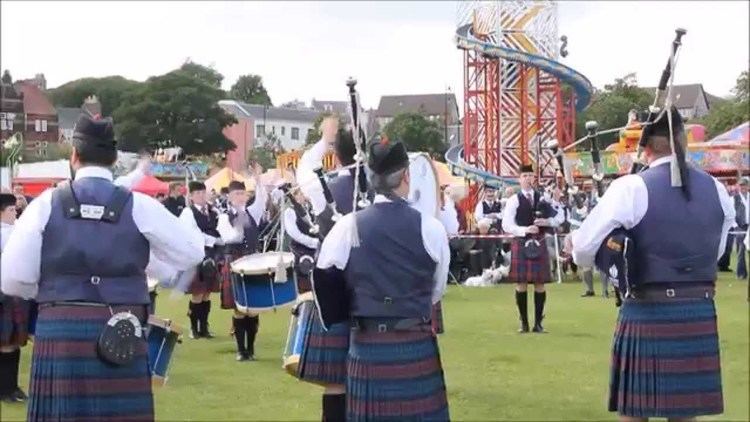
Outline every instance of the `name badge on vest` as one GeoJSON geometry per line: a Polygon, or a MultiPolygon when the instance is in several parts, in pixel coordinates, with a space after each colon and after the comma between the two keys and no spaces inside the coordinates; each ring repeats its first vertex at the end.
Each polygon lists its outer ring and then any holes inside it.
{"type": "Polygon", "coordinates": [[[80,207],[81,218],[93,220],[101,220],[104,214],[105,207],[103,206],[85,204],[81,204],[80,207]]]}

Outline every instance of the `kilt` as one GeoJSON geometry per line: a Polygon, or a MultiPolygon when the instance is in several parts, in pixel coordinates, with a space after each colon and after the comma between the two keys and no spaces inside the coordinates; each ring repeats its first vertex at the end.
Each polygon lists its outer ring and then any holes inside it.
{"type": "Polygon", "coordinates": [[[662,302],[626,300],[621,307],[614,337],[610,378],[609,410],[626,416],[647,418],[652,417],[678,418],[723,413],[723,401],[716,313],[713,299],[676,299],[662,302]]]}
{"type": "Polygon", "coordinates": [[[312,291],[312,286],[311,281],[309,275],[300,275],[300,273],[295,271],[298,293],[304,293],[312,291]]]}
{"type": "Polygon", "coordinates": [[[354,329],[351,333],[351,338],[347,366],[347,421],[354,421],[404,421],[408,420],[431,421],[449,421],[449,411],[444,379],[436,336],[430,332],[365,332],[354,329]]]}
{"type": "MultiPolygon", "coordinates": [[[[40,307],[33,350],[28,410],[28,421],[54,420],[59,421],[154,421],[154,410],[150,376],[148,366],[147,344],[145,338],[139,342],[134,361],[130,365],[118,367],[107,365],[97,358],[96,343],[102,327],[111,316],[107,307],[55,306],[51,307],[40,307]]],[[[146,318],[145,306],[113,306],[115,312],[129,309],[143,322],[146,318]]]]}
{"type": "Polygon", "coordinates": [[[511,243],[511,262],[509,275],[501,280],[501,283],[549,283],[552,281],[550,265],[549,253],[545,245],[545,239],[542,237],[537,238],[541,245],[541,252],[538,258],[532,260],[523,258],[523,244],[526,238],[514,238],[511,243]]]}
{"type": "Polygon", "coordinates": [[[218,269],[218,277],[214,279],[205,281],[201,280],[200,276],[199,271],[197,271],[189,288],[186,294],[200,295],[204,295],[204,294],[220,292],[221,288],[222,277],[221,275],[223,270],[221,264],[218,269]]]}
{"type": "Polygon", "coordinates": [[[236,309],[236,304],[233,293],[231,279],[231,263],[246,255],[239,251],[235,250],[235,251],[225,253],[223,263],[225,264],[220,267],[220,289],[221,309],[236,309]]]}
{"type": "Polygon", "coordinates": [[[0,302],[0,347],[22,347],[26,345],[29,335],[31,302],[20,298],[5,295],[0,302]]]}
{"type": "Polygon", "coordinates": [[[346,365],[350,334],[350,326],[348,322],[333,324],[328,331],[324,330],[316,310],[312,320],[309,336],[306,343],[299,367],[299,378],[309,382],[326,385],[337,384],[342,385],[346,384],[346,365]]]}
{"type": "Polygon", "coordinates": [[[442,300],[432,305],[432,315],[431,320],[434,333],[439,334],[445,333],[444,332],[443,314],[442,307],[442,300]]]}

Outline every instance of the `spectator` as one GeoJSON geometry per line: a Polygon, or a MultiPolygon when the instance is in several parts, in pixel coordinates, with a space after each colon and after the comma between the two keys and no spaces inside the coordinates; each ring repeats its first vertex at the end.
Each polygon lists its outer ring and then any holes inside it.
{"type": "Polygon", "coordinates": [[[742,233],[734,235],[736,242],[738,260],[736,274],[738,279],[744,279],[748,277],[748,273],[746,265],[746,250],[744,242],[745,237],[745,233],[748,229],[748,223],[750,219],[750,212],[748,188],[750,181],[747,177],[743,177],[738,183],[734,197],[734,203],[736,215],[736,221],[737,227],[735,231],[742,233]]]}
{"type": "MultiPolygon", "coordinates": [[[[733,237],[730,231],[727,235],[725,250],[723,254],[718,261],[717,265],[720,272],[732,272],[732,269],[730,268],[731,262],[731,257],[733,245],[734,244],[733,237]]],[[[734,196],[735,190],[735,186],[729,184],[725,182],[725,184],[727,191],[730,196],[734,196]]]]}
{"type": "Polygon", "coordinates": [[[180,183],[171,183],[170,186],[169,195],[164,202],[165,207],[173,214],[178,217],[181,213],[183,208],[185,208],[185,199],[181,192],[182,186],[180,183]]]}

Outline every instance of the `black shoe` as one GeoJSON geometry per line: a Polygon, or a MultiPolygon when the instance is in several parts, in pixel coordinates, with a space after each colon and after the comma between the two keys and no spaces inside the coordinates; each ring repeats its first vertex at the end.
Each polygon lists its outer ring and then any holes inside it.
{"type": "Polygon", "coordinates": [[[24,400],[17,396],[15,390],[14,392],[0,397],[0,402],[9,403],[20,403],[24,402],[24,400]]]}
{"type": "Polygon", "coordinates": [[[731,268],[725,267],[723,268],[719,268],[718,272],[732,272],[733,270],[731,268]]]}
{"type": "Polygon", "coordinates": [[[236,361],[238,361],[239,362],[248,360],[248,358],[246,354],[241,352],[238,352],[236,355],[236,361]]]}
{"type": "Polygon", "coordinates": [[[592,291],[589,291],[582,294],[581,297],[594,297],[595,295],[596,294],[592,291]]]}
{"type": "Polygon", "coordinates": [[[189,337],[192,339],[198,339],[202,337],[202,335],[198,332],[191,329],[190,332],[189,337]]]}
{"type": "Polygon", "coordinates": [[[246,354],[246,359],[244,360],[252,361],[256,361],[256,357],[252,354],[248,354],[247,356],[246,354]]]}
{"type": "Polygon", "coordinates": [[[28,397],[24,391],[19,387],[18,387],[13,394],[18,402],[24,402],[28,400],[28,397]]]}
{"type": "Polygon", "coordinates": [[[541,322],[536,322],[532,330],[535,333],[544,333],[546,332],[541,324],[541,322]]]}
{"type": "Polygon", "coordinates": [[[527,322],[523,322],[522,321],[521,326],[518,330],[518,333],[522,334],[524,333],[528,333],[529,331],[529,325],[527,322]]]}

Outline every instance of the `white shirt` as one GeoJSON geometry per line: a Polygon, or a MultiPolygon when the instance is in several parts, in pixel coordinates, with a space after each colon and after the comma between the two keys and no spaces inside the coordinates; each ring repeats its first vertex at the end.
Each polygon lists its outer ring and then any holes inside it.
{"type": "Polygon", "coordinates": [[[323,191],[323,188],[314,171],[316,169],[322,167],[322,162],[324,157],[328,150],[328,143],[322,138],[310,148],[306,150],[298,161],[296,173],[296,179],[300,189],[305,196],[309,199],[314,216],[320,215],[325,209],[327,205],[323,191]]]}
{"type": "MultiPolygon", "coordinates": [[[[222,240],[226,244],[234,244],[241,243],[244,239],[244,231],[235,229],[230,222],[228,213],[221,213],[218,218],[217,228],[222,240]]],[[[259,225],[265,212],[268,193],[263,185],[256,179],[256,186],[255,199],[253,203],[245,209],[249,215],[254,221],[256,225],[259,225]]],[[[228,202],[228,207],[233,208],[232,204],[228,202]]]]}
{"type": "Polygon", "coordinates": [[[748,223],[750,222],[750,209],[748,197],[750,196],[750,192],[744,194],[740,192],[736,193],[739,197],[741,202],[743,203],[745,212],[745,222],[748,223]]]}
{"type": "MultiPolygon", "coordinates": [[[[132,218],[137,228],[149,242],[150,250],[150,260],[145,272],[162,278],[169,271],[180,271],[198,265],[204,257],[203,239],[188,229],[160,203],[151,197],[137,192],[133,192],[132,218]]],[[[48,189],[30,203],[18,220],[2,254],[0,285],[3,293],[28,299],[36,296],[41,269],[41,253],[44,229],[50,218],[52,194],[55,189],[48,189]]],[[[90,166],[76,170],[75,179],[94,177],[111,181],[113,176],[107,168],[90,166]]],[[[112,250],[108,251],[113,259],[117,259],[116,245],[112,245],[112,250]]]]}
{"type": "Polygon", "coordinates": [[[283,215],[284,229],[291,239],[311,249],[317,249],[319,243],[318,239],[301,232],[296,224],[297,216],[293,208],[286,208],[283,215]]]}
{"type": "Polygon", "coordinates": [[[503,216],[503,210],[498,213],[490,213],[485,216],[484,209],[483,205],[486,204],[491,207],[494,203],[498,202],[502,204],[502,202],[498,201],[491,203],[485,200],[477,203],[476,207],[475,205],[474,216],[475,220],[478,221],[484,218],[490,218],[496,220],[500,220],[503,216]]]}
{"type": "MultiPolygon", "coordinates": [[[[630,229],[636,226],[645,216],[648,206],[648,191],[644,181],[639,175],[627,175],[614,180],[584,221],[579,230],[572,233],[573,259],[580,266],[589,267],[593,266],[595,256],[602,242],[611,231],[619,227],[630,229]]],[[[721,239],[717,254],[717,259],[723,254],[726,242],[727,233],[734,223],[735,213],[732,201],[723,185],[714,179],[724,214],[724,220],[721,239]]],[[[671,157],[663,157],[654,161],[650,166],[668,165],[671,157]]]]}
{"type": "Polygon", "coordinates": [[[185,207],[180,214],[179,219],[187,228],[198,233],[203,237],[204,241],[204,246],[209,248],[222,243],[220,238],[212,236],[203,232],[199,227],[196,220],[191,208],[195,204],[185,207]]]}
{"type": "Polygon", "coordinates": [[[439,218],[444,227],[446,231],[448,236],[452,236],[458,234],[459,228],[458,214],[456,210],[454,201],[450,197],[446,196],[444,201],[445,203],[444,208],[440,210],[439,214],[439,218]]]}
{"type": "MultiPolygon", "coordinates": [[[[517,237],[524,237],[527,233],[529,226],[518,226],[516,223],[516,215],[519,204],[518,194],[515,194],[508,198],[503,212],[502,225],[504,231],[517,237]]],[[[548,227],[557,227],[565,221],[564,211],[554,204],[550,204],[556,212],[555,216],[548,219],[549,221],[548,227]]],[[[534,190],[528,190],[520,192],[527,197],[531,196],[533,201],[534,190]]],[[[540,202],[542,202],[543,198],[540,198],[540,202]]]]}
{"type": "Polygon", "coordinates": [[[0,221],[0,250],[1,252],[4,248],[13,230],[14,226],[0,221]]]}
{"type": "MultiPolygon", "coordinates": [[[[437,303],[442,297],[446,288],[450,258],[450,253],[446,231],[442,224],[434,217],[420,213],[422,239],[425,250],[437,265],[433,276],[434,284],[432,295],[432,302],[437,303]]],[[[351,232],[354,228],[353,224],[356,213],[350,213],[341,218],[333,227],[322,243],[317,262],[317,267],[323,269],[335,267],[341,270],[345,269],[349,259],[351,248],[351,232]]],[[[391,201],[382,195],[375,195],[374,204],[391,201]]]]}

